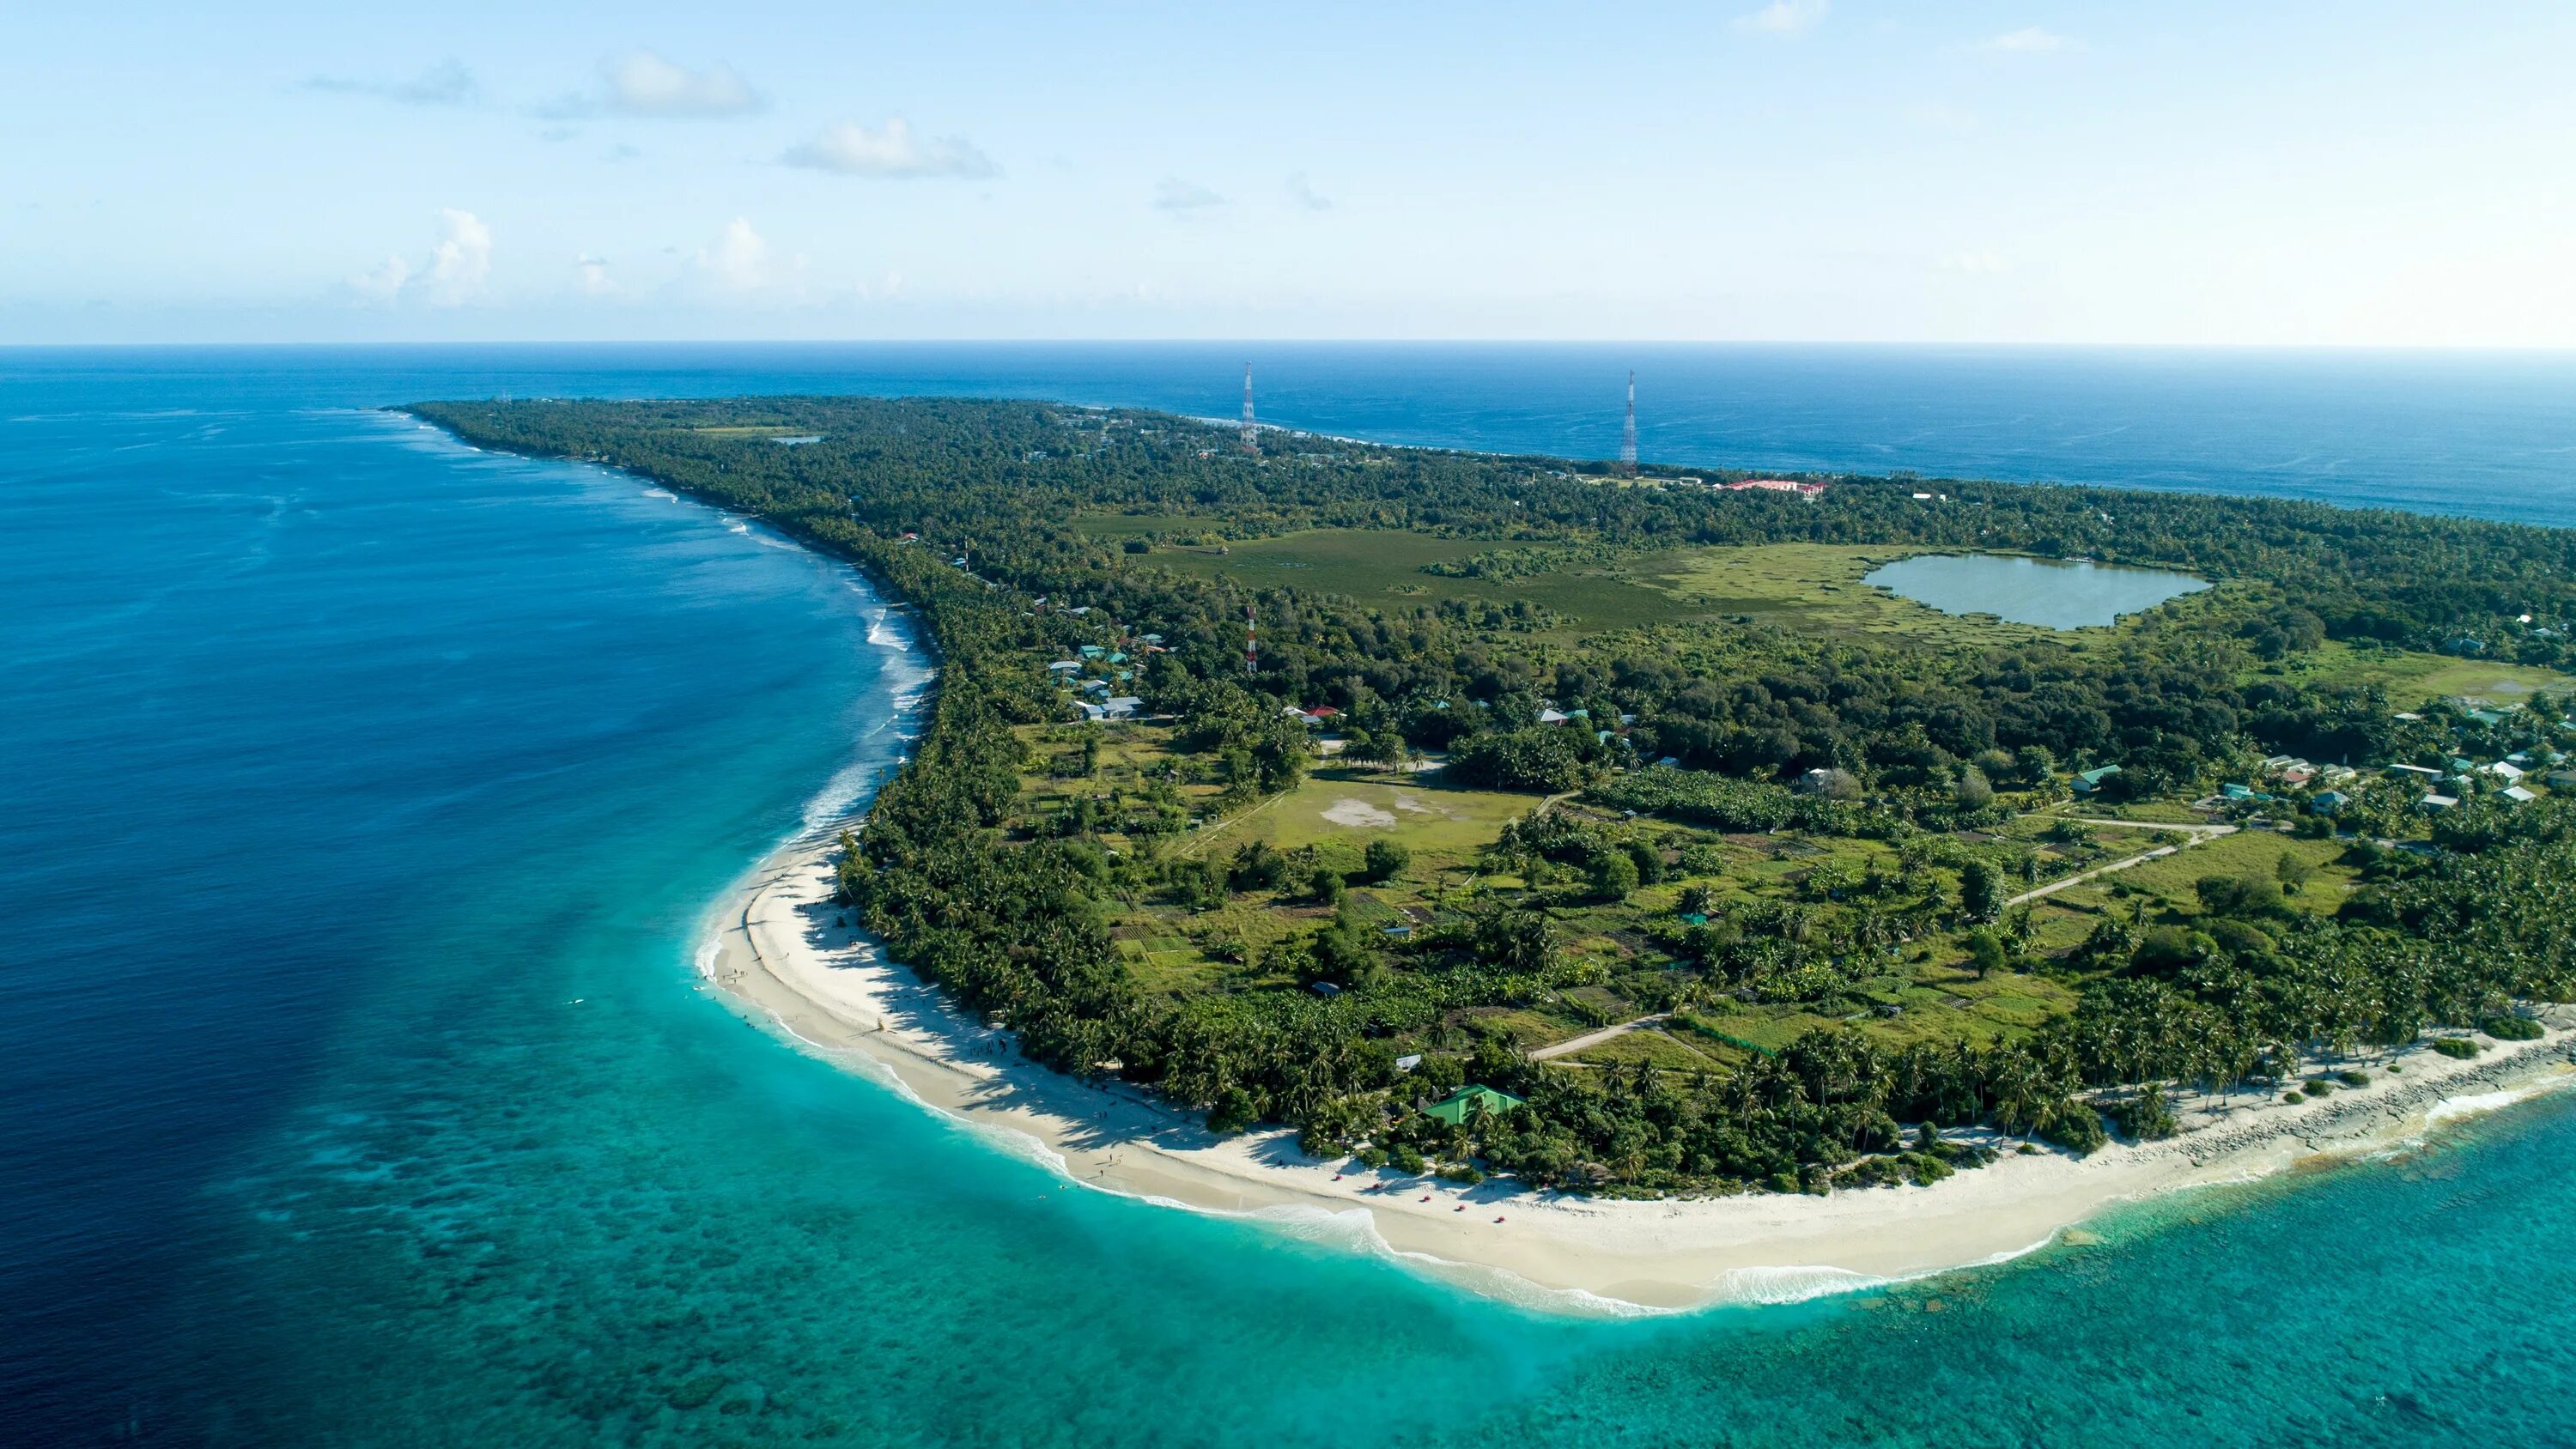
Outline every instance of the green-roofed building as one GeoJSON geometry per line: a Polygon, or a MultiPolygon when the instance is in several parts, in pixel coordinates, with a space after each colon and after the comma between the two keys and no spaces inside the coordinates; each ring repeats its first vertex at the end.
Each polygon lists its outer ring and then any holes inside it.
{"type": "Polygon", "coordinates": [[[2076,794],[2093,794],[2102,789],[2105,781],[2112,776],[2122,773],[2118,765],[2107,765],[2076,774],[2071,783],[2076,794]]]}
{"type": "Polygon", "coordinates": [[[1455,1125],[1466,1126],[1480,1113],[1496,1115],[1524,1106],[1524,1099],[1482,1085],[1468,1084],[1458,1088],[1442,1101],[1425,1109],[1428,1114],[1455,1125]]]}

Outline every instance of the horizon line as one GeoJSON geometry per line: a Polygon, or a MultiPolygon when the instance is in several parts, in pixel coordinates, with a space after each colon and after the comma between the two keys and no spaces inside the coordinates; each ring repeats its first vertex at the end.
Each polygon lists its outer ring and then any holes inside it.
{"type": "Polygon", "coordinates": [[[348,349],[576,347],[1210,347],[1419,347],[1508,348],[1551,347],[1674,349],[1744,348],[1939,349],[2010,351],[2116,350],[2146,352],[2491,354],[2576,355],[2576,344],[2160,341],[2059,341],[1796,339],[1448,338],[1350,337],[975,337],[826,338],[745,336],[741,337],[370,339],[0,341],[0,353],[89,350],[348,349]]]}

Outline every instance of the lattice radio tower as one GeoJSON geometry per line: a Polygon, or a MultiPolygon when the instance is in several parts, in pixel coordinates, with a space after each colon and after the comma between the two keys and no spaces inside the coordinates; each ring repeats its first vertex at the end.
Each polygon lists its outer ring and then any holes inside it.
{"type": "Polygon", "coordinates": [[[1259,451],[1254,406],[1251,363],[1247,362],[1244,374],[1244,385],[1240,429],[1241,444],[1246,452],[1257,455],[1259,451]]]}
{"type": "Polygon", "coordinates": [[[1634,373],[1631,369],[1628,378],[1628,388],[1620,456],[1620,470],[1622,474],[1633,477],[1637,471],[1637,445],[1634,373]]]}
{"type": "Polygon", "coordinates": [[[1246,637],[1244,661],[1244,671],[1248,674],[1257,672],[1258,664],[1257,624],[1253,604],[1246,603],[1246,637]]]}

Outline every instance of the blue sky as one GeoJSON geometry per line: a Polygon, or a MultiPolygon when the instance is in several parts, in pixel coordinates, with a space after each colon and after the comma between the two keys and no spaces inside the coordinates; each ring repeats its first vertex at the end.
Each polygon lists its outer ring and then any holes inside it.
{"type": "Polygon", "coordinates": [[[0,50],[0,342],[796,337],[1374,337],[2576,346],[2576,5],[1895,3],[1817,0],[1680,5],[703,5],[362,7],[260,3],[16,7],[0,50]]]}

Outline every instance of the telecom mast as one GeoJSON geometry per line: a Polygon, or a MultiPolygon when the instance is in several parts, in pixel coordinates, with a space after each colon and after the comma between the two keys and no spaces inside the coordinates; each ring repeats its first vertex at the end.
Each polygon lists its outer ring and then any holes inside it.
{"type": "Polygon", "coordinates": [[[1245,452],[1258,455],[1259,450],[1253,397],[1251,364],[1247,361],[1244,373],[1244,385],[1240,429],[1241,442],[1245,452]]]}
{"type": "Polygon", "coordinates": [[[1246,638],[1244,662],[1245,673],[1249,674],[1257,672],[1258,663],[1257,622],[1252,604],[1246,603],[1246,638]]]}
{"type": "Polygon", "coordinates": [[[1634,373],[1631,369],[1628,378],[1627,401],[1620,456],[1620,471],[1626,476],[1634,476],[1637,471],[1637,446],[1634,373]]]}

